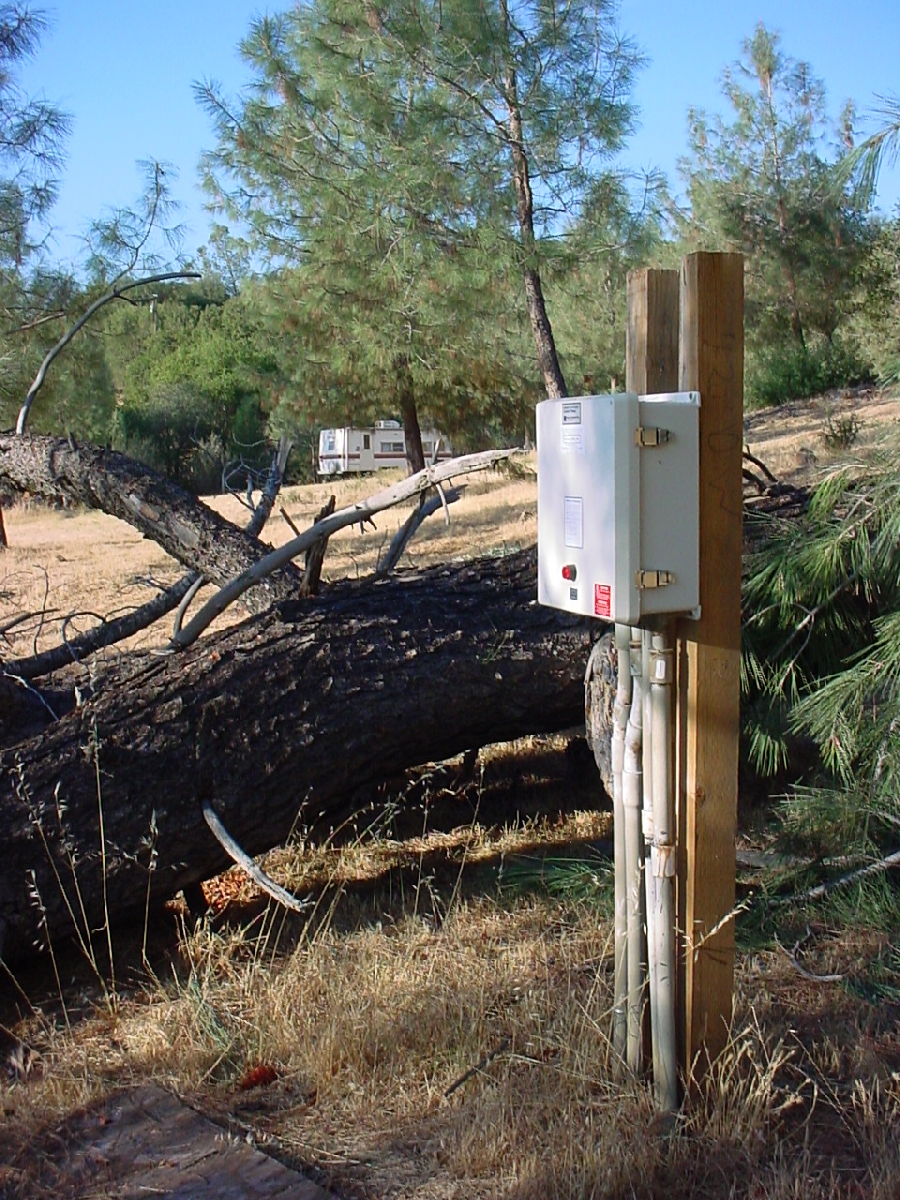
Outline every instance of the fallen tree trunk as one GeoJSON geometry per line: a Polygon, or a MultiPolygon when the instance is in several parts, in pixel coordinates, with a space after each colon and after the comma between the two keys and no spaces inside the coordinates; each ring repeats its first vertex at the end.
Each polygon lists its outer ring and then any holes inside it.
{"type": "Polygon", "coordinates": [[[207,800],[232,836],[251,854],[281,843],[295,826],[320,839],[353,816],[356,792],[421,762],[443,759],[475,745],[572,726],[584,716],[584,666],[600,626],[537,606],[534,553],[526,553],[431,571],[368,587],[337,586],[312,608],[294,601],[204,640],[182,654],[127,656],[108,667],[88,702],[35,738],[0,754],[0,825],[5,841],[0,906],[7,958],[48,934],[56,940],[72,933],[76,877],[90,929],[102,926],[103,864],[108,912],[116,920],[125,919],[226,867],[229,860],[203,820],[202,803],[207,800]]]}
{"type": "MultiPolygon", "coordinates": [[[[0,486],[24,493],[83,504],[122,519],[153,540],[182,564],[221,586],[259,562],[272,548],[246,533],[157,472],[117,452],[56,437],[0,434],[0,486]]],[[[303,573],[289,562],[261,581],[241,599],[250,612],[262,612],[274,602],[298,595],[303,573]]]]}
{"type": "MultiPolygon", "coordinates": [[[[187,605],[205,578],[195,571],[190,572],[150,601],[123,616],[101,621],[98,625],[52,649],[21,659],[2,662],[2,676],[28,681],[47,675],[72,662],[80,662],[96,651],[126,639],[175,609],[187,605]]],[[[265,489],[244,531],[248,537],[258,538],[266,524],[281,486],[284,470],[291,447],[290,441],[282,437],[270,467],[265,489]]],[[[301,594],[307,595],[302,585],[301,594]]],[[[303,585],[307,582],[304,574],[303,585]]]]}

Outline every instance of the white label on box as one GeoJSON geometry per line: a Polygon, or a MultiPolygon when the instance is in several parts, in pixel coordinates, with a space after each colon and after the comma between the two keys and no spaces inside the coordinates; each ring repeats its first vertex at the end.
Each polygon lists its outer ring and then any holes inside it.
{"type": "Polygon", "coordinates": [[[561,404],[561,449],[563,453],[585,454],[585,447],[584,428],[582,420],[582,403],[578,401],[568,401],[561,404]]]}
{"type": "Polygon", "coordinates": [[[569,548],[583,548],[584,542],[583,512],[583,499],[579,497],[567,497],[565,499],[565,546],[569,548]]]}

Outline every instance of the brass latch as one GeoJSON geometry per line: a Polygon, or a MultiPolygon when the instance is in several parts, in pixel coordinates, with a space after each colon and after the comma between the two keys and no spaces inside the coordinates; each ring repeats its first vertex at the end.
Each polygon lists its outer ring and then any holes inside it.
{"type": "Polygon", "coordinates": [[[647,571],[638,569],[635,573],[635,585],[639,590],[663,587],[675,583],[675,576],[673,572],[656,570],[647,571]]]}
{"type": "Polygon", "coordinates": [[[641,447],[653,447],[669,442],[671,434],[669,430],[655,427],[648,427],[638,426],[635,431],[635,444],[641,447]]]}

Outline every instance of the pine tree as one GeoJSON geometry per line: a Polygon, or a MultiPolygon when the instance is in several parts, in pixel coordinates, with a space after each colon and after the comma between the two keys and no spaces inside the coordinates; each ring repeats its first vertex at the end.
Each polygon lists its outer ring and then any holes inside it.
{"type": "Polygon", "coordinates": [[[558,397],[568,393],[545,296],[546,275],[558,262],[568,229],[584,215],[586,199],[599,196],[609,160],[622,145],[632,126],[634,111],[628,97],[634,74],[641,61],[633,45],[616,30],[612,0],[560,5],[553,0],[406,0],[394,18],[388,5],[378,15],[379,27],[399,43],[410,62],[422,67],[434,86],[445,124],[465,132],[473,191],[485,189],[485,176],[491,180],[491,218],[521,277],[541,375],[547,396],[558,397]]]}
{"type": "MultiPolygon", "coordinates": [[[[840,335],[861,300],[860,280],[869,241],[865,210],[847,189],[835,183],[846,148],[834,152],[827,146],[824,89],[807,64],[782,53],[778,36],[761,25],[744,44],[744,58],[725,72],[723,91],[734,111],[731,122],[693,110],[690,115],[691,154],[680,166],[688,184],[690,211],[687,238],[706,247],[741,250],[747,263],[746,306],[748,342],[753,355],[748,390],[767,401],[810,393],[853,373],[852,348],[841,343],[840,335]]],[[[852,112],[845,113],[845,132],[849,138],[852,112]]]]}
{"type": "Polygon", "coordinates": [[[198,90],[215,123],[218,147],[207,159],[207,182],[215,206],[247,223],[256,248],[291,269],[282,276],[281,318],[306,355],[296,372],[297,387],[327,398],[322,416],[350,409],[357,420],[390,406],[415,429],[419,404],[449,432],[482,424],[518,429],[535,391],[534,370],[523,354],[522,331],[530,323],[545,391],[556,396],[566,391],[543,291],[546,264],[560,264],[563,237],[629,126],[632,110],[624,98],[637,57],[612,32],[609,5],[475,4],[462,0],[395,0],[382,4],[321,0],[255,23],[242,48],[256,80],[249,94],[232,108],[211,84],[198,90]]]}
{"type": "Polygon", "coordinates": [[[63,142],[70,125],[69,118],[51,103],[24,95],[17,81],[17,71],[24,62],[35,54],[48,25],[44,13],[16,4],[0,4],[0,319],[5,336],[0,372],[0,418],[7,424],[13,404],[22,396],[33,355],[29,355],[28,333],[68,301],[72,282],[47,269],[40,263],[41,223],[46,217],[57,193],[56,174],[61,167],[63,142]]]}
{"type": "Polygon", "coordinates": [[[308,406],[325,417],[345,416],[359,422],[396,411],[403,417],[413,469],[423,465],[419,428],[419,407],[438,420],[454,395],[464,390],[463,363],[471,359],[490,363],[488,390],[512,379],[512,362],[489,318],[502,316],[484,282],[493,275],[492,247],[480,238],[482,196],[470,195],[463,163],[464,140],[434,122],[433,85],[395,52],[359,4],[325,0],[255,22],[241,49],[256,78],[250,93],[233,111],[212,85],[199,93],[215,122],[219,147],[207,158],[207,182],[215,200],[230,217],[246,221],[255,247],[284,270],[267,295],[284,327],[299,347],[294,379],[308,406]]]}
{"type": "Polygon", "coordinates": [[[17,67],[36,52],[48,23],[42,12],[15,4],[0,4],[0,274],[4,287],[10,287],[38,247],[33,238],[34,222],[46,216],[56,196],[57,184],[55,176],[61,164],[62,144],[70,125],[69,118],[51,103],[23,96],[15,78],[17,67]]]}

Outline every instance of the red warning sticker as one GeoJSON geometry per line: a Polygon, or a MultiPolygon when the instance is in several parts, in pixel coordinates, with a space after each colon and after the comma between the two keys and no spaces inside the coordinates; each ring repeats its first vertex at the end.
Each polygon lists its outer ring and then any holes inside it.
{"type": "Polygon", "coordinates": [[[594,615],[609,618],[611,615],[611,585],[601,584],[594,584],[594,615]]]}

